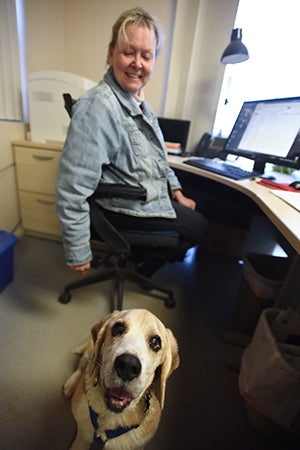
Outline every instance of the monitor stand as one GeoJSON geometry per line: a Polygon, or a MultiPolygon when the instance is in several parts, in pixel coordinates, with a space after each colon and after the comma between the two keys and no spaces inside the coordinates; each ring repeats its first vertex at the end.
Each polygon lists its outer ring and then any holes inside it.
{"type": "Polygon", "coordinates": [[[255,159],[253,167],[253,171],[257,172],[263,175],[264,174],[266,161],[257,159],[255,159]]]}

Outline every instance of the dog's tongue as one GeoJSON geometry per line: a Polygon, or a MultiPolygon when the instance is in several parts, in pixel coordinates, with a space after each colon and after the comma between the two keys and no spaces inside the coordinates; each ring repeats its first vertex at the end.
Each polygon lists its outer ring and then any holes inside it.
{"type": "Polygon", "coordinates": [[[107,391],[107,396],[109,403],[110,407],[115,410],[122,410],[127,406],[129,405],[132,399],[131,395],[124,389],[121,387],[119,388],[109,388],[107,391]]]}

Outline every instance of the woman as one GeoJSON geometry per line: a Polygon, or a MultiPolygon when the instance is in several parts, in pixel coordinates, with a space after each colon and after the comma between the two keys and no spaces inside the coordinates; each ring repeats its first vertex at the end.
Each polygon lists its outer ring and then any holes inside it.
{"type": "Polygon", "coordinates": [[[182,258],[189,247],[198,243],[207,229],[207,220],[195,211],[196,205],[194,201],[184,196],[180,183],[172,169],[168,167],[162,134],[156,117],[149,103],[140,98],[141,91],[151,77],[163,40],[163,34],[155,18],[141,8],[134,8],[123,13],[114,24],[107,59],[109,67],[104,77],[97,86],[84,94],[76,103],[60,163],[57,180],[57,211],[61,224],[67,264],[73,269],[84,273],[89,269],[92,256],[89,242],[90,238],[90,226],[88,197],[92,195],[99,183],[123,183],[135,186],[140,185],[147,189],[147,200],[143,202],[119,198],[113,199],[102,199],[101,204],[108,218],[118,228],[146,229],[155,230],[170,229],[178,231],[182,240],[178,257],[182,258]]]}

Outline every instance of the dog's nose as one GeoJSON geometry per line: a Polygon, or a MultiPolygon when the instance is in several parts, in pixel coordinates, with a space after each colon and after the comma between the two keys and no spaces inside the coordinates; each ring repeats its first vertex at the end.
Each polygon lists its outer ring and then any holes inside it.
{"type": "Polygon", "coordinates": [[[131,381],[139,375],[141,371],[141,364],[139,360],[136,356],[129,354],[122,354],[116,358],[114,365],[117,373],[120,378],[124,381],[131,381]]]}

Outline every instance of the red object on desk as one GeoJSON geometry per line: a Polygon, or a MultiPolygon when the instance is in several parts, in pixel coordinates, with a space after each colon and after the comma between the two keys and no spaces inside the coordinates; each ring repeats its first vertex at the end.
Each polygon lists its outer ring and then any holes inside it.
{"type": "Polygon", "coordinates": [[[257,181],[257,183],[265,186],[272,189],[276,189],[281,190],[295,192],[299,192],[288,184],[286,183],[280,183],[267,179],[262,179],[259,181],[257,181]]]}

